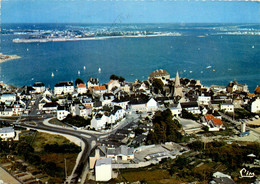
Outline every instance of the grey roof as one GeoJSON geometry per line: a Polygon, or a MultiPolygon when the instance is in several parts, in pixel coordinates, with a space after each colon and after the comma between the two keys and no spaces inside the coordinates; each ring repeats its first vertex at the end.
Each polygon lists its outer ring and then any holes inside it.
{"type": "Polygon", "coordinates": [[[98,159],[96,162],[96,166],[107,165],[111,165],[112,163],[112,158],[105,158],[101,159],[98,159]]]}
{"type": "Polygon", "coordinates": [[[0,129],[0,133],[9,133],[14,132],[14,131],[13,127],[5,127],[0,129]]]}

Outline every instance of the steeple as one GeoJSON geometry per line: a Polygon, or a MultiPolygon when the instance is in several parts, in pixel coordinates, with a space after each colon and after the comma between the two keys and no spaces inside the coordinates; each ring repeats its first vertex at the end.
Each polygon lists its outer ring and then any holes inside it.
{"type": "Polygon", "coordinates": [[[180,81],[178,71],[177,71],[175,79],[174,92],[174,97],[178,97],[176,96],[182,97],[183,96],[182,89],[181,84],[180,86],[180,81]]]}
{"type": "Polygon", "coordinates": [[[180,81],[178,71],[177,71],[175,79],[175,87],[179,87],[180,85],[180,81]]]}

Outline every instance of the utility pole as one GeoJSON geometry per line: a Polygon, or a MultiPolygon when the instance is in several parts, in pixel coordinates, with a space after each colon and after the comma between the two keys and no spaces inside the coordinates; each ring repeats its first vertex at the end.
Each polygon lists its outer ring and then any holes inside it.
{"type": "Polygon", "coordinates": [[[65,181],[67,178],[67,169],[66,158],[64,158],[65,166],[65,181]]]}

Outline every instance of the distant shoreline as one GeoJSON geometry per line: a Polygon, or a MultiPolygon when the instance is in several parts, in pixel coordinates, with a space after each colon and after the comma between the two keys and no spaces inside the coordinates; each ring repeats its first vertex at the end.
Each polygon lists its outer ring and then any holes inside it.
{"type": "Polygon", "coordinates": [[[161,34],[143,35],[133,35],[115,36],[107,36],[91,37],[87,37],[79,38],[75,37],[71,38],[67,38],[63,37],[59,38],[34,39],[20,39],[18,38],[13,40],[14,43],[24,43],[41,42],[51,42],[68,41],[75,41],[92,40],[102,40],[118,38],[136,38],[153,37],[157,37],[174,36],[181,36],[181,34],[177,33],[164,33],[166,34],[161,34]]]}
{"type": "Polygon", "coordinates": [[[0,54],[0,64],[7,61],[15,59],[20,59],[21,57],[17,55],[5,55],[1,53],[0,54]]]}

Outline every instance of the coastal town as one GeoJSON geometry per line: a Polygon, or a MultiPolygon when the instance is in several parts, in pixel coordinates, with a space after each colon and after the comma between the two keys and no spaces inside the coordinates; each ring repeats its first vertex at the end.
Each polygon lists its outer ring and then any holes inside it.
{"type": "Polygon", "coordinates": [[[59,82],[51,89],[41,82],[36,82],[31,86],[15,87],[4,83],[0,83],[0,157],[1,179],[5,178],[11,183],[93,183],[97,182],[126,183],[189,183],[193,182],[202,183],[260,183],[259,171],[260,165],[260,118],[260,86],[256,86],[255,91],[250,94],[247,84],[242,84],[235,80],[224,86],[215,85],[205,86],[198,80],[179,77],[178,70],[172,77],[165,69],[158,69],[150,73],[147,80],[130,82],[125,81],[124,76],[111,75],[108,83],[102,85],[97,78],[89,78],[87,82],[79,78],[74,81],[59,82]],[[67,165],[68,156],[61,159],[59,164],[43,155],[49,153],[62,154],[74,153],[75,159],[67,165]],[[67,139],[66,145],[68,149],[62,149],[62,142],[47,143],[48,138],[59,135],[67,139]],[[37,136],[46,134],[46,142],[42,143],[44,148],[36,148],[37,136]],[[37,149],[45,150],[37,153],[37,149]],[[62,174],[58,174],[59,168],[62,174]]]}

